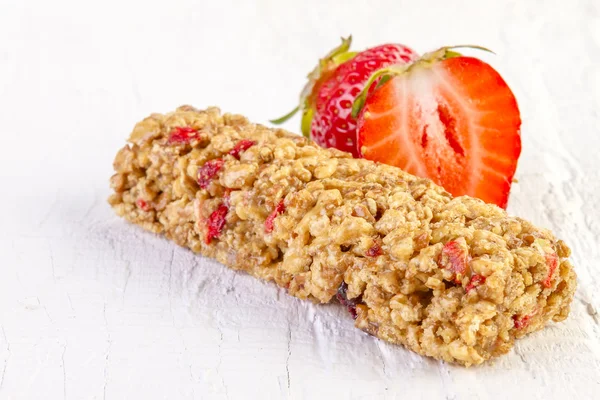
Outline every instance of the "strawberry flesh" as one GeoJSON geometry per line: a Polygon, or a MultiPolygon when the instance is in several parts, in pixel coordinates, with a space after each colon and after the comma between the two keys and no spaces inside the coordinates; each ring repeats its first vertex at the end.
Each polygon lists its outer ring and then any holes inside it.
{"type": "Polygon", "coordinates": [[[136,205],[141,209],[146,212],[150,211],[151,207],[150,206],[146,201],[142,199],[139,199],[136,201],[136,205]]]}
{"type": "Polygon", "coordinates": [[[457,241],[449,241],[443,246],[439,263],[441,267],[453,272],[453,279],[455,283],[460,284],[463,276],[467,273],[468,267],[468,252],[463,245],[457,241]]]}
{"type": "Polygon", "coordinates": [[[343,280],[337,292],[336,297],[341,304],[346,307],[354,319],[358,318],[357,317],[356,305],[360,303],[358,299],[347,299],[347,292],[348,286],[343,280]]]}
{"type": "Polygon", "coordinates": [[[486,277],[481,275],[476,274],[471,277],[471,278],[465,289],[467,293],[479,286],[485,283],[486,279],[486,277]]]}
{"type": "Polygon", "coordinates": [[[360,154],[366,158],[399,167],[411,174],[431,179],[455,196],[469,195],[505,208],[521,149],[520,128],[521,120],[515,97],[500,75],[489,65],[475,58],[461,56],[441,60],[425,66],[415,65],[408,71],[393,77],[367,97],[358,122],[358,138],[360,154]]]}
{"type": "Polygon", "coordinates": [[[189,142],[194,139],[198,139],[198,130],[194,128],[190,127],[175,127],[171,132],[168,141],[171,144],[185,144],[189,142]]]}
{"type": "Polygon", "coordinates": [[[532,316],[528,315],[523,316],[515,315],[512,317],[514,322],[514,327],[517,329],[522,329],[528,326],[529,323],[532,316]]]}
{"type": "Polygon", "coordinates": [[[550,288],[552,285],[551,281],[552,281],[553,276],[558,266],[558,257],[556,253],[550,253],[545,255],[546,262],[549,268],[549,272],[547,276],[542,283],[545,288],[550,288]]]}
{"type": "Polygon", "coordinates": [[[284,200],[281,200],[266,219],[265,222],[265,231],[266,233],[270,233],[273,231],[274,227],[274,221],[277,216],[284,213],[285,211],[285,205],[283,201],[284,200]]]}
{"type": "Polygon", "coordinates": [[[251,140],[245,139],[241,140],[240,140],[228,154],[232,155],[234,157],[239,160],[240,158],[240,153],[246,150],[256,144],[256,142],[251,140]]]}
{"type": "Polygon", "coordinates": [[[223,166],[224,162],[222,159],[218,158],[206,162],[199,168],[198,173],[198,183],[201,188],[205,189],[219,172],[223,166]]]}
{"type": "Polygon", "coordinates": [[[205,239],[206,244],[209,244],[213,241],[211,240],[219,237],[226,223],[226,217],[228,212],[228,208],[226,204],[221,204],[216,210],[212,212],[207,222],[208,230],[205,239]]]}
{"type": "Polygon", "coordinates": [[[376,257],[382,254],[382,250],[380,244],[376,243],[374,245],[367,250],[366,255],[370,257],[376,257]]]}

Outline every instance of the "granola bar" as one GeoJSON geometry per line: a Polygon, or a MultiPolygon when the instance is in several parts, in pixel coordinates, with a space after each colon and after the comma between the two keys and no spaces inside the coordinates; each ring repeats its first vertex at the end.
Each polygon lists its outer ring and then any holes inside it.
{"type": "Polygon", "coordinates": [[[240,115],[223,114],[215,107],[203,111],[185,105],[168,114],[154,114],[136,125],[126,146],[119,151],[114,162],[116,173],[110,180],[115,193],[108,199],[118,215],[152,232],[161,233],[178,244],[231,267],[275,283],[297,297],[327,304],[335,297],[348,308],[358,328],[381,339],[404,346],[420,354],[469,366],[507,352],[516,339],[541,328],[550,320],[559,321],[566,319],[576,286],[576,275],[569,261],[570,249],[548,231],[517,217],[508,216],[504,210],[471,197],[452,197],[442,187],[393,167],[361,159],[333,149],[322,149],[301,136],[255,124],[240,115]]]}

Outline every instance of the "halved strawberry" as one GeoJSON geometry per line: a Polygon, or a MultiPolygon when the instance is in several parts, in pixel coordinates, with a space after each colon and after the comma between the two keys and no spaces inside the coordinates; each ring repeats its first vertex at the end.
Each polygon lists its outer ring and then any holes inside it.
{"type": "Polygon", "coordinates": [[[515,97],[501,76],[491,66],[476,58],[462,56],[448,47],[426,55],[412,65],[381,70],[370,78],[371,83],[380,78],[385,83],[367,96],[368,85],[355,103],[354,114],[360,113],[358,124],[358,137],[360,153],[365,158],[396,166],[412,174],[431,179],[455,196],[469,195],[505,208],[521,148],[520,127],[521,123],[520,114],[515,97]]]}

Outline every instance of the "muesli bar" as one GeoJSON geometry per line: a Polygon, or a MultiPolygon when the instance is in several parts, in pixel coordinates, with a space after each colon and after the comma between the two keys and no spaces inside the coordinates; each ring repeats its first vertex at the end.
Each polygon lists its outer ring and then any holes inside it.
{"type": "Polygon", "coordinates": [[[566,319],[576,286],[576,275],[568,260],[570,249],[547,230],[539,228],[520,218],[508,216],[504,210],[471,197],[454,197],[427,179],[415,177],[399,169],[362,159],[354,159],[347,153],[319,147],[299,135],[255,124],[240,115],[223,114],[215,107],[203,111],[186,105],[168,114],[153,114],[136,125],[127,144],[116,156],[111,184],[115,193],[108,199],[118,215],[152,232],[161,233],[174,242],[231,267],[275,283],[297,297],[325,304],[335,298],[347,307],[358,328],[381,339],[404,346],[420,354],[469,366],[510,351],[515,339],[544,327],[550,320],[559,321],[566,319]]]}

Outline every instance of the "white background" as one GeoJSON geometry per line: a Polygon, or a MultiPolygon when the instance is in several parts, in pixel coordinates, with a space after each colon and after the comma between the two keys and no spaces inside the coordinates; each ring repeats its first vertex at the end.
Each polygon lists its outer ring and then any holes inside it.
{"type": "MultiPolygon", "coordinates": [[[[105,399],[406,398],[490,399],[495,398],[592,398],[600,389],[599,261],[600,213],[600,3],[596,1],[372,1],[166,1],[0,0],[0,399],[105,399]],[[481,55],[501,72],[514,91],[521,107],[523,151],[508,211],[551,229],[571,246],[580,284],[569,319],[520,341],[512,352],[488,365],[467,369],[446,365],[374,339],[353,328],[349,315],[337,305],[317,306],[291,298],[281,290],[193,254],[116,218],[106,203],[112,160],[136,122],[152,112],[166,112],[184,103],[202,107],[216,105],[263,123],[292,109],[305,76],[317,59],[351,32],[357,49],[388,42],[406,43],[421,53],[446,44],[476,43],[493,49],[499,56],[481,55]]],[[[297,131],[296,118],[285,127],[297,131]]]]}

